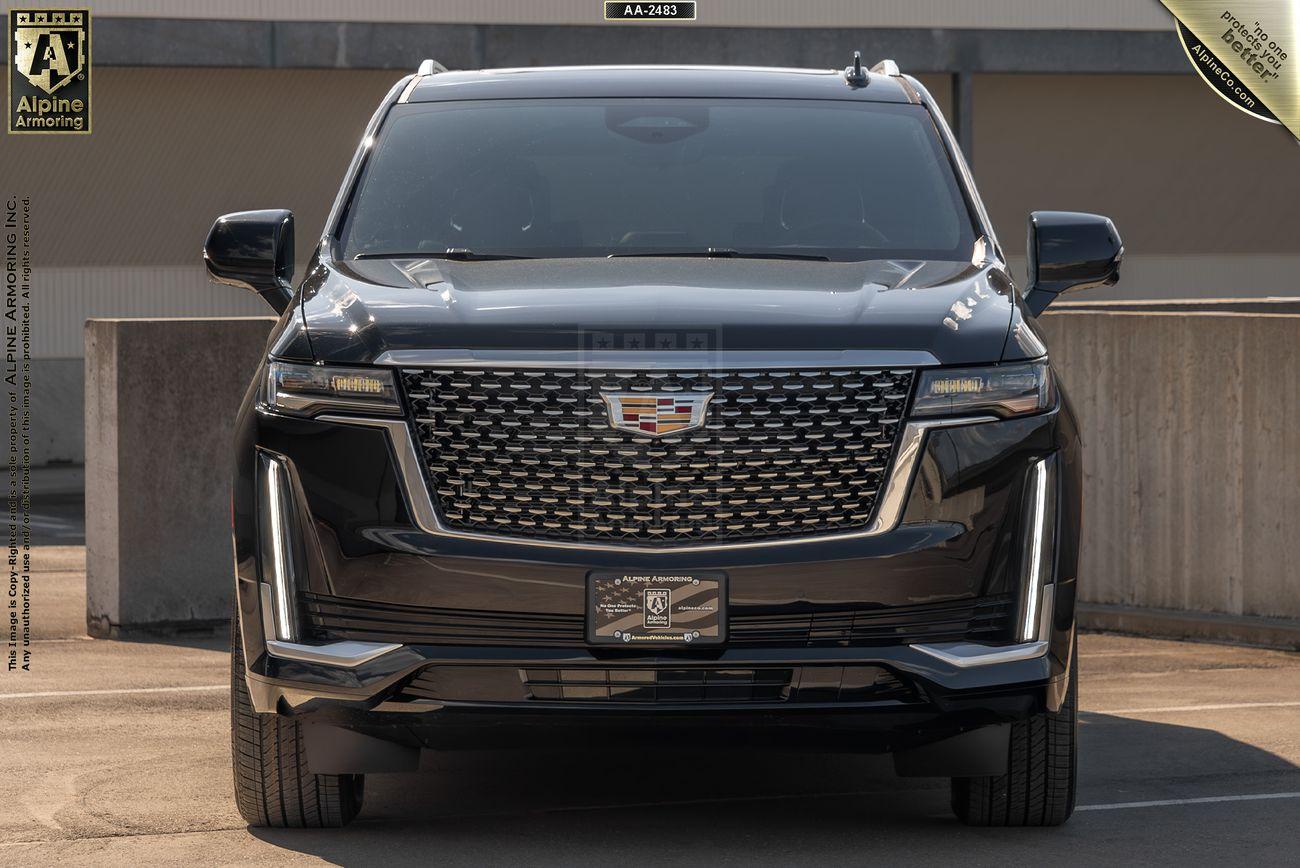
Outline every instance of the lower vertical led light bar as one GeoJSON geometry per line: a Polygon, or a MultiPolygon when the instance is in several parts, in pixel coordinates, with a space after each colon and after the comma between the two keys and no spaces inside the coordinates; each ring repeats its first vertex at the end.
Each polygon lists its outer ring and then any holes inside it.
{"type": "Polygon", "coordinates": [[[954,642],[912,645],[915,649],[959,668],[968,668],[1037,658],[1045,654],[1049,645],[1055,598],[1054,572],[1057,513],[1056,473],[1055,458],[1049,457],[1035,462],[1028,470],[1022,511],[1021,582],[1020,614],[1015,627],[1015,644],[1006,646],[988,645],[972,642],[954,642]]]}
{"type": "Polygon", "coordinates": [[[1021,615],[1018,638],[1023,642],[1051,638],[1045,634],[1044,622],[1050,623],[1045,616],[1045,589],[1052,579],[1055,552],[1056,506],[1054,478],[1054,462],[1050,459],[1042,459],[1033,464],[1028,474],[1025,519],[1026,533],[1023,546],[1022,595],[1021,615]]]}
{"type": "Polygon", "coordinates": [[[271,594],[273,635],[266,638],[293,642],[297,634],[295,598],[295,536],[292,531],[293,503],[288,469],[283,460],[263,452],[260,456],[260,516],[263,578],[269,580],[271,594]]]}
{"type": "Polygon", "coordinates": [[[382,655],[401,648],[399,644],[353,641],[341,641],[323,644],[300,644],[297,602],[298,579],[306,576],[306,555],[301,542],[306,531],[297,507],[289,460],[273,453],[259,451],[258,503],[260,548],[263,580],[259,584],[263,626],[267,651],[272,657],[347,668],[360,666],[382,655]]]}

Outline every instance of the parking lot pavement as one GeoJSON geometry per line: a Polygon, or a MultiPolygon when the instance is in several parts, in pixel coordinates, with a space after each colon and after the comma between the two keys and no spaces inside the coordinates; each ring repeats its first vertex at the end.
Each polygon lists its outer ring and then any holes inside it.
{"type": "Polygon", "coordinates": [[[1063,829],[967,830],[949,816],[945,781],[895,778],[888,759],[866,756],[738,751],[714,756],[651,743],[602,752],[470,752],[432,757],[420,776],[370,775],[362,817],[345,831],[248,830],[234,810],[230,784],[226,650],[218,640],[178,644],[75,639],[38,639],[32,674],[0,676],[0,730],[7,772],[0,779],[0,863],[11,864],[476,864],[700,863],[756,865],[843,862],[906,865],[960,860],[967,864],[1004,864],[1008,858],[1076,864],[1248,862],[1253,865],[1296,864],[1300,859],[1300,654],[1091,634],[1081,637],[1080,809],[1063,829]]]}

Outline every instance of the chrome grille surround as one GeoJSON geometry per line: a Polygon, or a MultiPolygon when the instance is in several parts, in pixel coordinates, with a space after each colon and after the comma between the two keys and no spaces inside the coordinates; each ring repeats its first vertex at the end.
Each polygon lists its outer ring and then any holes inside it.
{"type": "Polygon", "coordinates": [[[403,369],[401,379],[413,422],[412,432],[442,524],[450,530],[529,539],[663,547],[767,540],[858,531],[870,526],[879,492],[895,454],[914,375],[913,368],[814,368],[781,370],[624,370],[515,368],[506,366],[403,369]],[[611,393],[713,393],[703,428],[657,439],[611,428],[602,396],[611,393]]]}

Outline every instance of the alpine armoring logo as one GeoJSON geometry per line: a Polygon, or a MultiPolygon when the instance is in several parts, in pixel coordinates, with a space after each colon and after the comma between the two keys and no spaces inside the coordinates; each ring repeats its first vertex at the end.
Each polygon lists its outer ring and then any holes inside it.
{"type": "Polygon", "coordinates": [[[90,11],[85,9],[47,10],[13,9],[9,17],[9,133],[90,133],[90,11]]]}
{"type": "Polygon", "coordinates": [[[650,588],[643,591],[643,627],[652,629],[671,628],[670,600],[670,590],[664,589],[650,588]]]}

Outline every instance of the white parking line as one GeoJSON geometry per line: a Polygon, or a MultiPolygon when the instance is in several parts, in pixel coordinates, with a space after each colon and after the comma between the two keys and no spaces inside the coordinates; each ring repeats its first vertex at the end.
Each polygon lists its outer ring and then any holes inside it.
{"type": "Polygon", "coordinates": [[[1076,807],[1075,811],[1090,811],[1113,810],[1212,803],[1263,800],[1290,799],[1300,798],[1300,791],[1283,793],[1236,795],[1179,799],[1160,800],[1092,805],[1085,805],[1076,807]]]}
{"type": "Polygon", "coordinates": [[[215,685],[187,686],[149,688],[133,688],[36,692],[0,694],[0,701],[14,699],[86,696],[113,695],[144,694],[180,692],[202,692],[230,689],[228,684],[215,685]]]}
{"type": "Polygon", "coordinates": [[[1300,701],[1267,701],[1263,702],[1252,702],[1211,704],[1115,709],[1086,709],[1081,712],[1085,714],[1109,714],[1113,715],[1147,713],[1182,712],[1260,708],[1300,707],[1300,701]]]}
{"type": "Polygon", "coordinates": [[[1136,657],[1186,655],[1186,651],[1179,649],[1164,650],[1090,651],[1085,654],[1081,654],[1081,658],[1091,659],[1113,657],[1136,657]]]}

